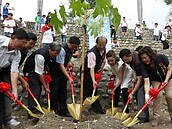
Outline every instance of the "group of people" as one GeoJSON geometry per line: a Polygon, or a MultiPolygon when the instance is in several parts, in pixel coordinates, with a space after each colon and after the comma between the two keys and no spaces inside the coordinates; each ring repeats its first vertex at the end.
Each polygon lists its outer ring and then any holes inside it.
{"type": "MultiPolygon", "coordinates": [[[[42,17],[41,17],[39,12],[37,12],[37,16],[35,18],[35,30],[38,30],[36,31],[41,32],[41,38],[40,43],[41,41],[44,45],[49,43],[52,42],[52,38],[53,40],[56,36],[56,34],[53,28],[50,24],[51,17],[50,13],[51,15],[51,12],[48,12],[47,17],[46,15],[42,15],[42,17]],[[42,38],[46,40],[44,41],[42,41],[42,38]],[[47,28],[51,28],[50,30],[47,28]]],[[[62,43],[66,43],[68,28],[66,22],[61,30],[61,35],[60,33],[62,43]]]]}
{"type": "MultiPolygon", "coordinates": [[[[113,91],[115,94],[115,102],[114,106],[118,108],[119,94],[121,90],[122,90],[124,102],[126,104],[128,97],[132,100],[135,95],[135,97],[137,102],[138,110],[142,108],[145,103],[149,103],[149,99],[151,96],[150,97],[149,92],[151,85],[153,89],[158,89],[158,88],[161,82],[163,85],[167,83],[167,85],[164,90],[165,92],[165,97],[167,102],[168,110],[171,120],[171,124],[172,122],[172,112],[171,108],[172,104],[172,92],[171,83],[172,73],[170,64],[168,59],[165,55],[157,53],[157,52],[150,47],[146,46],[144,47],[140,46],[136,51],[132,52],[128,49],[122,49],[119,53],[120,61],[113,50],[110,50],[106,55],[107,61],[113,74],[115,74],[117,78],[116,86],[113,91]],[[135,72],[136,76],[135,82],[131,93],[127,93],[128,87],[132,85],[132,81],[133,77],[131,69],[135,72]]],[[[162,101],[163,96],[161,91],[153,102],[153,118],[155,118],[151,121],[151,125],[154,127],[158,126],[160,122],[161,111],[162,101]]],[[[139,117],[140,122],[138,123],[142,123],[149,122],[149,112],[147,107],[141,114],[139,117]]],[[[126,113],[130,112],[127,108],[126,113]]]]}
{"type": "MultiPolygon", "coordinates": [[[[18,99],[17,84],[19,79],[24,89],[25,88],[29,87],[32,92],[38,101],[40,101],[42,85],[46,94],[50,92],[51,104],[51,109],[55,111],[56,114],[63,116],[70,117],[67,107],[66,98],[67,100],[67,83],[72,84],[74,80],[69,75],[66,69],[67,65],[72,57],[76,57],[78,53],[77,49],[80,43],[80,39],[75,36],[70,37],[69,41],[61,45],[61,44],[53,42],[48,44],[32,53],[26,60],[28,50],[35,46],[37,39],[36,35],[32,33],[28,33],[24,30],[20,28],[12,33],[11,38],[4,36],[0,37],[1,48],[0,56],[1,60],[0,65],[0,70],[1,82],[8,82],[12,87],[10,91],[18,99]],[[52,79],[50,83],[50,89],[48,89],[44,78],[45,73],[45,68],[48,69],[48,72],[52,79]],[[24,65],[23,72],[25,77],[30,78],[27,83],[19,73],[19,68],[24,61],[24,65]]],[[[171,68],[168,59],[165,55],[159,54],[150,47],[143,47],[137,52],[132,52],[128,49],[122,49],[119,54],[120,59],[112,49],[106,53],[107,38],[101,36],[96,39],[96,45],[88,51],[85,58],[84,73],[84,90],[83,99],[91,96],[95,84],[97,85],[94,74],[102,70],[107,60],[110,69],[116,76],[116,86],[113,91],[115,94],[115,107],[118,107],[119,97],[121,90],[122,90],[124,101],[125,104],[128,98],[133,99],[134,95],[136,98],[139,111],[145,103],[150,98],[149,94],[150,86],[157,88],[160,82],[169,83],[165,89],[165,94],[168,106],[170,116],[172,119],[172,108],[171,79],[171,68]],[[136,80],[131,93],[128,93],[128,87],[132,85],[132,81],[134,77],[133,70],[136,74],[136,80]]],[[[11,100],[4,92],[0,92],[0,126],[16,125],[21,124],[11,117],[11,100]]],[[[162,93],[160,93],[154,102],[153,111],[154,119],[151,124],[153,126],[157,126],[159,122],[162,102],[162,93]]],[[[89,110],[97,113],[104,114],[105,112],[100,103],[98,98],[91,106],[89,110]]],[[[35,114],[42,114],[35,108],[36,104],[29,94],[28,97],[28,108],[35,114]]],[[[148,108],[143,111],[139,117],[140,123],[149,122],[149,115],[148,108]]],[[[28,118],[33,118],[33,117],[28,114],[28,118]]],[[[129,109],[125,110],[128,114],[129,109]]]]}
{"type": "MultiPolygon", "coordinates": [[[[6,82],[11,85],[10,91],[16,99],[18,98],[17,85],[19,80],[24,88],[29,88],[39,102],[40,102],[42,87],[43,86],[46,94],[50,93],[51,109],[60,116],[71,117],[68,111],[66,102],[67,98],[67,83],[71,84],[75,82],[73,80],[70,76],[66,68],[72,57],[76,58],[78,55],[78,47],[80,44],[80,39],[75,36],[70,37],[68,41],[64,40],[63,44],[60,44],[53,41],[53,28],[50,24],[50,17],[46,21],[45,25],[42,26],[41,31],[40,43],[41,48],[32,53],[27,59],[28,50],[34,47],[37,41],[37,36],[33,33],[27,32],[22,28],[10,31],[9,33],[5,33],[5,36],[0,36],[0,82],[6,82]],[[50,89],[47,87],[44,75],[48,73],[52,79],[50,83],[50,89]],[[25,77],[29,79],[27,83],[19,73],[19,69],[22,64],[24,65],[22,71],[25,77]]],[[[84,70],[80,72],[84,74],[84,85],[83,100],[91,96],[95,85],[98,85],[94,75],[105,67],[106,61],[109,65],[109,70],[116,75],[116,85],[112,92],[115,94],[114,106],[118,107],[120,92],[122,91],[125,105],[129,97],[131,100],[135,97],[137,102],[138,110],[142,108],[145,103],[148,103],[150,86],[157,88],[161,82],[164,84],[168,83],[164,91],[167,102],[169,114],[172,122],[172,91],[171,85],[172,73],[170,64],[168,59],[164,54],[159,54],[154,50],[147,46],[137,49],[137,52],[132,52],[128,49],[122,49],[119,53],[119,58],[113,50],[111,50],[106,53],[107,38],[101,36],[96,39],[96,45],[86,52],[84,70]],[[128,93],[128,87],[133,85],[132,93],[128,93]],[[134,85],[132,83],[132,79],[136,79],[134,85]],[[136,74],[136,78],[134,78],[134,73],[136,74]]],[[[12,110],[10,97],[3,92],[0,92],[0,129],[6,126],[19,125],[20,123],[11,117],[12,110]]],[[[157,96],[157,99],[153,103],[153,113],[154,119],[151,123],[152,126],[158,126],[160,119],[162,101],[162,92],[157,96]]],[[[98,98],[91,106],[92,107],[88,110],[96,113],[105,114],[105,111],[101,105],[98,98]]],[[[42,113],[35,108],[36,104],[30,95],[28,93],[28,107],[32,112],[32,113],[40,115],[42,113]]],[[[8,17],[4,21],[4,30],[14,28],[14,24],[12,20],[12,14],[8,13],[8,17]]],[[[149,122],[149,112],[147,107],[139,117],[141,123],[149,122]]],[[[168,26],[164,32],[164,41],[167,40],[166,34],[172,28],[168,26]]],[[[123,31],[126,32],[127,26],[124,16],[123,21],[123,31]]],[[[34,118],[28,114],[28,119],[34,118]]],[[[125,112],[129,114],[129,107],[125,112]]],[[[98,94],[96,90],[95,95],[98,94]]]]}
{"type": "MultiPolygon", "coordinates": [[[[169,47],[168,35],[169,35],[171,30],[172,24],[171,20],[170,18],[162,32],[161,31],[161,30],[158,25],[158,23],[156,23],[154,24],[153,33],[153,40],[158,41],[160,40],[161,41],[163,45],[163,49],[168,49],[169,47]]],[[[142,40],[143,30],[147,30],[148,29],[145,21],[144,20],[142,24],[136,24],[134,30],[134,34],[137,40],[142,40]]],[[[112,23],[110,27],[111,31],[111,38],[113,39],[112,46],[115,46],[113,47],[120,46],[117,43],[117,39],[116,32],[115,28],[113,24],[112,23]]],[[[124,16],[121,22],[121,26],[120,26],[122,30],[121,29],[122,34],[122,38],[123,37],[127,35],[128,23],[127,24],[126,19],[124,16]]]]}

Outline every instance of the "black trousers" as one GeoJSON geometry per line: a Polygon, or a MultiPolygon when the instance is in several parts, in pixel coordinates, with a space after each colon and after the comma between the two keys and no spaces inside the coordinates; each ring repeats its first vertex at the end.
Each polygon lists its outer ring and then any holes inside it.
{"type": "MultiPolygon", "coordinates": [[[[84,85],[83,90],[83,102],[87,97],[91,97],[93,92],[93,83],[90,75],[86,74],[84,76],[84,83],[83,87],[84,85]]],[[[102,105],[101,107],[100,102],[98,98],[91,106],[91,108],[95,111],[103,110],[102,109],[102,105]]],[[[97,95],[97,91],[96,89],[95,95],[97,95]]]]}
{"type": "MultiPolygon", "coordinates": [[[[13,118],[11,116],[12,112],[12,108],[11,104],[12,102],[10,97],[3,92],[1,93],[0,94],[0,111],[1,109],[0,118],[1,119],[0,122],[1,120],[4,124],[13,118]]],[[[6,83],[11,84],[10,77],[10,67],[2,69],[0,71],[0,82],[8,82],[6,83]]],[[[10,90],[9,90],[10,92],[12,91],[10,90]]]]}
{"type": "Polygon", "coordinates": [[[111,38],[116,39],[116,31],[115,30],[111,30],[111,38]]]}
{"type": "MultiPolygon", "coordinates": [[[[29,78],[28,85],[29,83],[29,87],[31,91],[35,97],[38,101],[40,103],[41,92],[42,90],[42,85],[39,79],[37,74],[29,74],[29,76],[26,76],[29,78]]],[[[37,114],[41,113],[35,108],[36,104],[32,97],[31,98],[30,94],[28,94],[28,107],[33,113],[37,114]]]]}
{"type": "MultiPolygon", "coordinates": [[[[145,94],[144,89],[144,85],[143,83],[137,91],[135,95],[138,107],[138,111],[144,106],[145,102],[145,94]]],[[[140,115],[139,118],[142,119],[149,119],[149,111],[147,107],[140,115]]]]}
{"type": "Polygon", "coordinates": [[[168,49],[169,47],[169,43],[171,43],[167,40],[161,40],[161,41],[163,45],[163,49],[168,49]]]}
{"type": "MultiPolygon", "coordinates": [[[[118,107],[119,100],[121,91],[120,85],[115,91],[114,102],[114,107],[118,107]]],[[[126,104],[128,100],[128,88],[122,88],[122,92],[124,104],[126,104]]],[[[127,106],[126,113],[129,113],[129,110],[127,106]]]]}
{"type": "Polygon", "coordinates": [[[52,74],[50,74],[52,78],[52,82],[50,82],[50,89],[51,95],[50,93],[51,109],[53,109],[55,111],[60,111],[58,110],[62,111],[67,110],[67,102],[66,104],[67,96],[67,80],[65,76],[64,74],[63,76],[63,74],[59,76],[59,75],[51,73],[52,74]]]}

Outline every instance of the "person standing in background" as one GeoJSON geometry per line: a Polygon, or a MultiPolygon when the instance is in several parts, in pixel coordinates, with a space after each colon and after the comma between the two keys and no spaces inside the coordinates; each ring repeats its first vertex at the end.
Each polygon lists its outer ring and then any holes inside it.
{"type": "Polygon", "coordinates": [[[12,33],[14,32],[14,28],[16,27],[16,24],[14,20],[13,19],[13,15],[14,14],[10,13],[8,14],[8,18],[5,19],[3,23],[4,31],[4,35],[11,38],[12,33]]]}
{"type": "Polygon", "coordinates": [[[122,32],[122,36],[125,36],[127,33],[128,25],[124,16],[123,19],[121,23],[122,32]]]}
{"type": "Polygon", "coordinates": [[[62,30],[61,31],[61,37],[63,45],[65,43],[66,43],[67,34],[68,30],[66,23],[65,23],[62,30]]]}
{"type": "Polygon", "coordinates": [[[153,24],[155,25],[154,29],[153,40],[159,41],[157,40],[159,40],[160,30],[158,26],[158,23],[153,24]]]}
{"type": "Polygon", "coordinates": [[[46,16],[44,15],[42,15],[41,20],[41,29],[45,24],[46,16]]]}
{"type": "Polygon", "coordinates": [[[169,47],[169,40],[168,42],[167,37],[169,33],[171,30],[171,26],[167,25],[169,26],[166,26],[162,33],[161,41],[163,44],[163,49],[168,49],[169,47]]]}
{"type": "Polygon", "coordinates": [[[41,47],[49,46],[49,44],[53,42],[54,32],[53,28],[50,24],[50,19],[48,22],[47,20],[45,24],[41,29],[40,44],[41,47]]]}
{"type": "Polygon", "coordinates": [[[38,32],[39,30],[40,32],[40,25],[41,19],[40,14],[41,13],[37,12],[37,16],[35,18],[35,23],[36,21],[35,28],[38,32]]]}
{"type": "Polygon", "coordinates": [[[3,20],[5,20],[8,16],[8,10],[13,10],[10,8],[9,7],[10,4],[8,3],[6,3],[3,8],[3,20]]]}
{"type": "Polygon", "coordinates": [[[116,39],[116,31],[114,25],[115,24],[111,24],[110,28],[111,30],[111,38],[116,39]]]}
{"type": "Polygon", "coordinates": [[[136,35],[137,39],[138,40],[142,40],[142,35],[141,37],[142,32],[141,25],[139,24],[137,24],[137,26],[135,30],[136,35]]]}

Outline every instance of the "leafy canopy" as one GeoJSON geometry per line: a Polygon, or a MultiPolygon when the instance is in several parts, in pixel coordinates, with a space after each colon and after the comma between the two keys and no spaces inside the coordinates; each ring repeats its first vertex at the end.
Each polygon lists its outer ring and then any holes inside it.
{"type": "MultiPolygon", "coordinates": [[[[112,23],[114,24],[115,28],[119,28],[118,27],[120,23],[121,17],[119,13],[117,8],[114,8],[111,4],[109,0],[95,0],[95,6],[93,10],[90,10],[90,3],[86,2],[86,0],[71,0],[70,3],[69,9],[71,9],[71,11],[72,15],[76,17],[76,16],[79,17],[79,21],[83,24],[84,13],[86,10],[86,14],[87,13],[85,17],[88,18],[88,17],[94,20],[88,24],[89,23],[85,23],[88,27],[88,31],[90,31],[91,35],[94,35],[94,37],[98,36],[104,23],[105,17],[107,17],[111,18],[112,23]],[[92,13],[89,13],[90,12],[92,13]]],[[[60,6],[60,9],[58,13],[57,12],[55,9],[55,13],[51,14],[52,19],[51,22],[51,23],[55,28],[57,32],[60,32],[60,30],[63,26],[64,22],[65,24],[67,20],[66,19],[67,15],[66,15],[64,6],[60,6]]]]}

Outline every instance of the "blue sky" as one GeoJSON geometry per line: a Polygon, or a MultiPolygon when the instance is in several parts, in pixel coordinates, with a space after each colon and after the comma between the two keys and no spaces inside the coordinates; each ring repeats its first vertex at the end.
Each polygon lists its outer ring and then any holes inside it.
{"type": "MultiPolygon", "coordinates": [[[[149,28],[153,28],[153,24],[156,22],[158,22],[161,29],[162,28],[163,29],[165,25],[170,7],[166,5],[163,1],[164,0],[143,0],[143,20],[145,20],[149,28]]],[[[9,2],[10,3],[10,7],[14,7],[16,10],[11,12],[14,14],[14,18],[17,19],[20,17],[21,17],[26,21],[34,21],[37,11],[37,0],[2,0],[2,6],[4,6],[6,2],[9,2]]],[[[116,6],[118,8],[120,13],[122,17],[125,16],[128,22],[129,26],[129,28],[134,28],[135,23],[137,23],[138,22],[137,17],[137,0],[111,0],[115,7],[116,6]]],[[[68,0],[44,0],[43,14],[47,15],[48,12],[53,12],[54,9],[58,9],[58,8],[60,4],[65,4],[67,7],[68,3],[67,5],[68,0]]]]}

